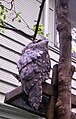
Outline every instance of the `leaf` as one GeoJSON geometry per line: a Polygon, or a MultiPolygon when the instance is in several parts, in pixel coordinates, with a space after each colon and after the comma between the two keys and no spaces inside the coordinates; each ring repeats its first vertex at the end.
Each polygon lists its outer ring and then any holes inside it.
{"type": "Polygon", "coordinates": [[[0,24],[4,25],[2,24],[4,23],[2,19],[0,19],[0,24]]]}
{"type": "Polygon", "coordinates": [[[21,22],[21,19],[19,19],[18,22],[21,22]]]}
{"type": "Polygon", "coordinates": [[[4,6],[2,5],[1,4],[1,9],[4,10],[4,6]]]}
{"type": "Polygon", "coordinates": [[[6,19],[6,15],[4,15],[3,17],[4,21],[6,19]]]}
{"type": "MultiPolygon", "coordinates": [[[[44,35],[43,31],[44,29],[43,24],[40,24],[38,28],[37,34],[38,33],[40,35],[44,35]]],[[[32,29],[33,29],[34,32],[36,28],[36,24],[35,24],[32,29]]]]}
{"type": "Polygon", "coordinates": [[[3,25],[4,23],[4,22],[1,18],[0,20],[0,24],[3,25]]]}
{"type": "Polygon", "coordinates": [[[50,33],[49,33],[45,35],[47,36],[45,37],[49,37],[50,33]]]}
{"type": "Polygon", "coordinates": [[[5,11],[6,12],[8,12],[7,8],[5,11]]]}
{"type": "Polygon", "coordinates": [[[32,28],[34,32],[36,28],[36,24],[32,26],[34,27],[32,28]]]}
{"type": "Polygon", "coordinates": [[[21,12],[17,13],[16,14],[16,18],[18,18],[21,13],[21,12]]]}
{"type": "Polygon", "coordinates": [[[0,16],[2,16],[4,12],[3,9],[0,13],[0,16]]]}
{"type": "Polygon", "coordinates": [[[1,33],[4,33],[4,29],[0,30],[3,32],[1,33]]]}

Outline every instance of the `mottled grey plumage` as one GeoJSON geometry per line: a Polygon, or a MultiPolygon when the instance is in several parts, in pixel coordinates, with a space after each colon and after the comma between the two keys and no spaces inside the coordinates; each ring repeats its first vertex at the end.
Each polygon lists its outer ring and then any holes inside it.
{"type": "Polygon", "coordinates": [[[22,84],[23,88],[23,89],[28,96],[30,98],[28,99],[30,104],[33,108],[38,109],[39,106],[41,101],[42,101],[42,82],[43,82],[48,79],[51,66],[50,59],[48,52],[48,40],[46,39],[42,40],[36,40],[28,45],[23,49],[22,54],[17,64],[18,67],[20,80],[22,84]]]}

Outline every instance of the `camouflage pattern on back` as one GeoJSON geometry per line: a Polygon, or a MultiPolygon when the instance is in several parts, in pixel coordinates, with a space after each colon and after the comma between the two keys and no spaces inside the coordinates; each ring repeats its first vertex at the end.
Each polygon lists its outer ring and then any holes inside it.
{"type": "Polygon", "coordinates": [[[24,92],[28,95],[29,99],[28,98],[29,102],[29,103],[33,108],[38,109],[41,101],[42,101],[42,83],[46,81],[44,80],[47,80],[48,79],[51,67],[50,58],[48,52],[48,40],[46,39],[42,39],[44,40],[34,40],[36,41],[29,44],[23,49],[22,54],[17,64],[19,73],[20,80],[22,84],[24,92]]]}

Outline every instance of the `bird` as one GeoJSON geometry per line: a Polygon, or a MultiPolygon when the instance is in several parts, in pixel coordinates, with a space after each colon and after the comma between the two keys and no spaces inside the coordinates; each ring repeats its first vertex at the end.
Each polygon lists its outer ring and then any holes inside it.
{"type": "Polygon", "coordinates": [[[44,38],[45,39],[37,39],[33,41],[23,48],[22,53],[22,54],[19,59],[17,63],[18,70],[19,72],[19,80],[22,84],[23,91],[28,95],[28,100],[31,107],[37,110],[38,110],[39,107],[41,102],[42,102],[42,83],[46,81],[47,80],[48,80],[50,72],[51,66],[50,56],[48,52],[48,39],[44,38]]]}

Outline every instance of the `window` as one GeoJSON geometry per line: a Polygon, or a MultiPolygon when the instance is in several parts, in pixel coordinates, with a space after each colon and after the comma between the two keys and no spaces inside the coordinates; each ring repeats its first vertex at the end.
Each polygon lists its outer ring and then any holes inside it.
{"type": "MultiPolygon", "coordinates": [[[[76,0],[69,0],[70,3],[69,4],[70,11],[71,19],[71,28],[72,42],[72,57],[73,55],[76,59],[76,8],[75,10],[76,6],[76,0]]],[[[56,32],[55,43],[55,47],[59,47],[59,36],[57,30],[56,32]]]]}
{"type": "Polygon", "coordinates": [[[72,23],[72,27],[71,31],[72,35],[72,54],[75,58],[76,56],[76,8],[75,10],[76,6],[76,0],[70,0],[70,12],[72,23]]]}

